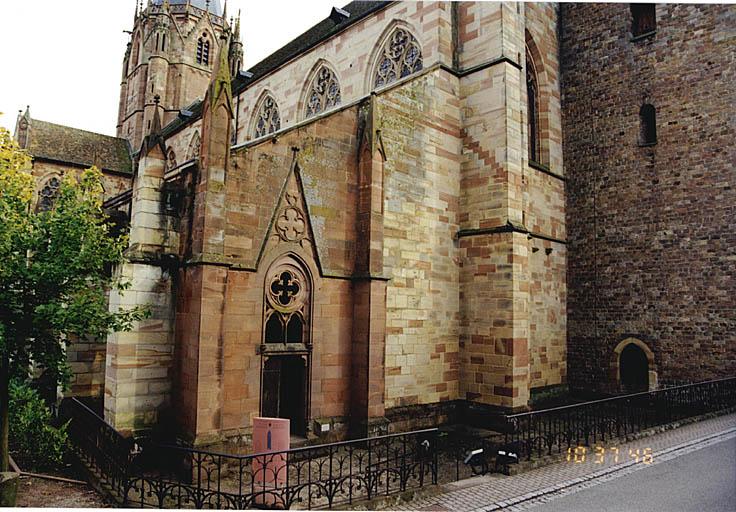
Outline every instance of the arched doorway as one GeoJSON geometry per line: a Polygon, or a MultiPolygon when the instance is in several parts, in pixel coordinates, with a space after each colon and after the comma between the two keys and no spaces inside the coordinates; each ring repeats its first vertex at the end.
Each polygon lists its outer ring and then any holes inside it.
{"type": "Polygon", "coordinates": [[[309,374],[311,354],[311,279],[306,267],[295,256],[287,255],[276,261],[267,272],[264,287],[264,318],[261,350],[262,360],[261,415],[267,417],[286,418],[290,420],[291,434],[301,436],[306,435],[309,412],[309,374]]]}
{"type": "Polygon", "coordinates": [[[635,344],[628,344],[623,350],[620,355],[619,367],[621,387],[624,392],[634,392],[647,391],[649,388],[649,372],[647,356],[641,348],[635,344]]]}
{"type": "Polygon", "coordinates": [[[637,338],[627,338],[617,345],[612,354],[611,364],[612,376],[615,381],[615,391],[629,393],[653,390],[657,388],[657,375],[654,354],[646,344],[637,338]]]}

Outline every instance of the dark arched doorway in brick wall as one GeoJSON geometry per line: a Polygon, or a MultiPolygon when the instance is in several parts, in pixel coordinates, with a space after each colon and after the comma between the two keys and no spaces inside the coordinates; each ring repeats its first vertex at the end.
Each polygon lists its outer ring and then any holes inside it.
{"type": "Polygon", "coordinates": [[[653,390],[657,388],[657,375],[653,351],[643,342],[635,338],[627,338],[618,344],[613,353],[612,360],[612,375],[615,380],[615,387],[618,392],[630,393],[653,390]]]}
{"type": "Polygon", "coordinates": [[[288,418],[292,435],[305,436],[309,417],[309,378],[312,347],[311,340],[311,279],[305,265],[295,256],[286,255],[275,262],[266,274],[264,286],[264,312],[263,335],[261,347],[262,363],[261,394],[261,415],[265,417],[288,418]]]}
{"type": "Polygon", "coordinates": [[[632,393],[648,390],[648,363],[646,355],[642,349],[634,344],[629,344],[623,350],[620,355],[619,367],[621,388],[623,392],[632,393]]]}

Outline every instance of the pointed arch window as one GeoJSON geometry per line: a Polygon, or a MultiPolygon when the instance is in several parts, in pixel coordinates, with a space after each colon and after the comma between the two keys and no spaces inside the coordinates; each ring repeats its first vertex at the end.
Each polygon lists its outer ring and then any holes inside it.
{"type": "Polygon", "coordinates": [[[199,132],[197,130],[194,134],[188,148],[187,153],[187,160],[199,159],[200,147],[201,144],[199,132]]]}
{"type": "Polygon", "coordinates": [[[269,95],[263,99],[257,112],[257,116],[254,127],[254,137],[257,138],[264,136],[279,130],[281,128],[280,115],[278,106],[275,100],[269,95]]]}
{"type": "Polygon", "coordinates": [[[173,149],[171,148],[170,147],[167,153],[167,165],[168,171],[177,167],[177,161],[175,153],[173,149]]]}
{"type": "Polygon", "coordinates": [[[536,72],[532,60],[527,52],[526,59],[526,66],[527,106],[527,122],[528,144],[528,157],[531,162],[541,163],[541,138],[540,133],[539,110],[540,105],[539,98],[539,87],[536,72]]]}
{"type": "Polygon", "coordinates": [[[133,40],[131,61],[134,68],[140,63],[141,59],[142,48],[141,37],[140,33],[136,33],[136,34],[133,40]]]}
{"type": "Polygon", "coordinates": [[[336,106],[341,103],[341,94],[340,85],[334,72],[326,66],[322,65],[315,75],[309,88],[306,103],[306,109],[305,118],[311,117],[336,106]]]}
{"type": "Polygon", "coordinates": [[[279,345],[285,348],[285,344],[301,344],[306,348],[310,345],[309,338],[310,310],[310,295],[311,285],[307,274],[296,261],[288,257],[268,272],[265,285],[265,324],[263,330],[263,340],[267,351],[279,350],[279,345]]]}
{"type": "Polygon", "coordinates": [[[210,49],[210,42],[207,36],[207,34],[203,34],[198,40],[197,45],[197,50],[196,59],[197,63],[207,66],[209,65],[210,49]]]}
{"type": "Polygon", "coordinates": [[[40,189],[39,193],[38,210],[41,211],[50,211],[52,208],[59,194],[61,183],[61,179],[57,176],[53,176],[45,182],[44,186],[40,189]]]}
{"type": "Polygon", "coordinates": [[[640,119],[640,132],[639,141],[640,145],[653,145],[657,143],[656,114],[656,110],[654,106],[650,104],[644,104],[640,109],[639,115],[640,119]]]}
{"type": "Polygon", "coordinates": [[[399,27],[392,32],[380,52],[374,78],[374,87],[381,87],[423,69],[422,53],[418,42],[414,36],[405,29],[399,27]]]}

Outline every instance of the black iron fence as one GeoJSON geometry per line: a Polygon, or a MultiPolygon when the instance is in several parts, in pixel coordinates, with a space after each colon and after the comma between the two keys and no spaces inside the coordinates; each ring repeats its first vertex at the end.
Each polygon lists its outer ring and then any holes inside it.
{"type": "Polygon", "coordinates": [[[438,428],[252,455],[238,455],[141,442],[140,448],[132,439],[125,438],[80,401],[73,399],[67,401],[65,414],[72,418],[70,436],[76,453],[82,461],[114,495],[122,505],[140,508],[206,508],[229,509],[260,508],[329,508],[398,493],[438,482],[438,428]]]}
{"type": "Polygon", "coordinates": [[[361,500],[390,495],[437,482],[437,452],[435,448],[438,429],[418,431],[254,455],[233,455],[173,446],[144,446],[143,457],[136,459],[134,474],[130,479],[125,499],[126,504],[137,507],[242,509],[247,508],[331,508],[361,500]],[[166,461],[168,468],[162,466],[161,461],[166,461]]]}
{"type": "Polygon", "coordinates": [[[580,445],[588,445],[640,432],[646,429],[691,417],[736,406],[736,377],[678,386],[647,392],[642,392],[571,405],[507,416],[508,429],[504,437],[505,447],[527,460],[561,452],[580,445]]]}
{"type": "Polygon", "coordinates": [[[79,458],[124,506],[143,508],[310,508],[330,508],[495,471],[505,471],[516,458],[529,460],[583,445],[593,444],[685,418],[736,406],[736,377],[616,397],[526,413],[506,416],[504,432],[495,434],[480,430],[440,432],[437,428],[260,454],[238,455],[140,441],[140,445],[121,435],[87,406],[75,399],[66,401],[64,414],[71,418],[70,439],[79,458]]]}
{"type": "Polygon", "coordinates": [[[128,485],[129,469],[135,456],[138,451],[138,447],[132,438],[123,436],[89,407],[74,397],[73,399],[62,402],[61,414],[66,418],[73,419],[69,424],[69,437],[72,442],[72,449],[83,464],[93,472],[100,483],[109,488],[116,496],[124,496],[128,485]]]}

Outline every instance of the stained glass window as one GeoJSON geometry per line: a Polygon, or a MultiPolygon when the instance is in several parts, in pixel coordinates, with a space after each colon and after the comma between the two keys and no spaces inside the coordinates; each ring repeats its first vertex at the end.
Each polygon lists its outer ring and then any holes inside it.
{"type": "Polygon", "coordinates": [[[274,99],[270,96],[267,96],[261,103],[256,122],[254,132],[254,137],[258,138],[274,132],[280,129],[280,116],[278,106],[274,99]]]}
{"type": "Polygon", "coordinates": [[[409,32],[402,28],[397,28],[391,35],[380,52],[374,82],[374,87],[380,87],[391,83],[399,79],[421,70],[423,66],[421,50],[417,41],[409,32]]]}
{"type": "Polygon", "coordinates": [[[42,188],[39,193],[39,198],[38,209],[41,211],[47,211],[51,210],[58,195],[61,183],[59,177],[54,176],[49,179],[42,188]]]}
{"type": "Polygon", "coordinates": [[[306,113],[306,119],[338,105],[341,103],[341,95],[340,86],[336,76],[328,67],[322,66],[316,74],[311,84],[307,98],[306,113]]]}

